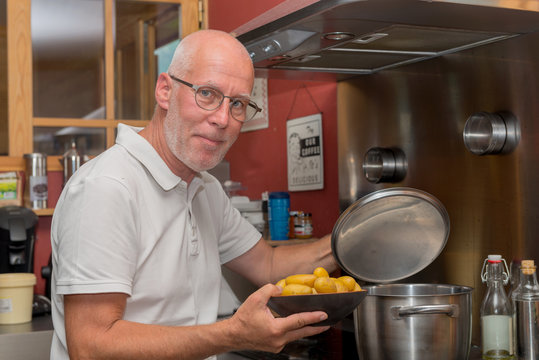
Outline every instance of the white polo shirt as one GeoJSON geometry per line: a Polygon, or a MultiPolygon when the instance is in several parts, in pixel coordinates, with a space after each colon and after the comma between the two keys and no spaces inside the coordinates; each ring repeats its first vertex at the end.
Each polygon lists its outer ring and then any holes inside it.
{"type": "Polygon", "coordinates": [[[218,181],[206,172],[201,173],[189,184],[173,174],[151,145],[137,133],[141,129],[119,124],[116,145],[81,167],[67,183],[57,204],[52,221],[51,238],[53,252],[52,311],[54,330],[51,359],[67,359],[63,310],[63,295],[70,294],[120,292],[129,294],[123,319],[142,323],[168,325],[188,325],[213,323],[217,318],[221,273],[221,265],[246,252],[260,240],[261,234],[234,209],[218,181]]]}

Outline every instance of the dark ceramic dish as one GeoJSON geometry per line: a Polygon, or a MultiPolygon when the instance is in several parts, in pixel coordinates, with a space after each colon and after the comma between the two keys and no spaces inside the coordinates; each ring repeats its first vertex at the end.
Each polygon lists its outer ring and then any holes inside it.
{"type": "Polygon", "coordinates": [[[328,317],[326,320],[312,325],[319,326],[333,325],[340,321],[355,310],[367,294],[366,290],[353,292],[304,295],[299,295],[279,296],[270,298],[268,305],[272,310],[281,316],[285,317],[295,313],[317,311],[323,311],[327,313],[328,317]]]}

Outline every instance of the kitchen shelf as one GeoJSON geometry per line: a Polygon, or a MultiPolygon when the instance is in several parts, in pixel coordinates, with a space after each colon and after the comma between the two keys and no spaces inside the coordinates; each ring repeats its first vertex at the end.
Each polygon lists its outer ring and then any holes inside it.
{"type": "MultiPolygon", "coordinates": [[[[25,160],[22,156],[18,157],[11,156],[0,156],[0,171],[26,171],[26,167],[25,160]]],[[[62,165],[60,161],[62,156],[57,156],[47,155],[47,171],[63,171],[62,165]]]]}

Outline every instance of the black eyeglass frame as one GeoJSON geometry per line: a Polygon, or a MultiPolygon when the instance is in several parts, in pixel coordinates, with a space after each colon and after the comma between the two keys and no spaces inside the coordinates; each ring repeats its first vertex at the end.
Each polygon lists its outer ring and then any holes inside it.
{"type": "MultiPolygon", "coordinates": [[[[205,85],[195,85],[183,80],[176,77],[170,74],[168,74],[170,78],[178,82],[191,88],[195,91],[195,101],[200,108],[204,110],[211,111],[218,109],[222,104],[225,98],[229,98],[231,100],[230,104],[232,105],[235,101],[242,98],[233,97],[224,95],[220,90],[211,86],[205,85]],[[196,99],[196,95],[200,88],[210,88],[215,91],[221,94],[222,98],[216,107],[209,109],[205,108],[200,105],[196,99]]],[[[230,115],[236,120],[243,123],[247,122],[253,119],[256,115],[258,113],[262,111],[255,102],[249,100],[247,106],[250,106],[256,110],[249,119],[241,120],[238,119],[233,115],[230,106],[229,108],[230,115]]],[[[244,113],[247,114],[247,107],[244,113]]]]}

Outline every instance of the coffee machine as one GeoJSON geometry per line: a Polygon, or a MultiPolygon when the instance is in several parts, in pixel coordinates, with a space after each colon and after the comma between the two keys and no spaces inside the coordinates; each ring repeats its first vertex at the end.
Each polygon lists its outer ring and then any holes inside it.
{"type": "Polygon", "coordinates": [[[37,215],[31,210],[25,207],[13,206],[8,206],[4,207],[0,207],[0,273],[34,273],[34,257],[35,227],[38,221],[37,215]]]}

